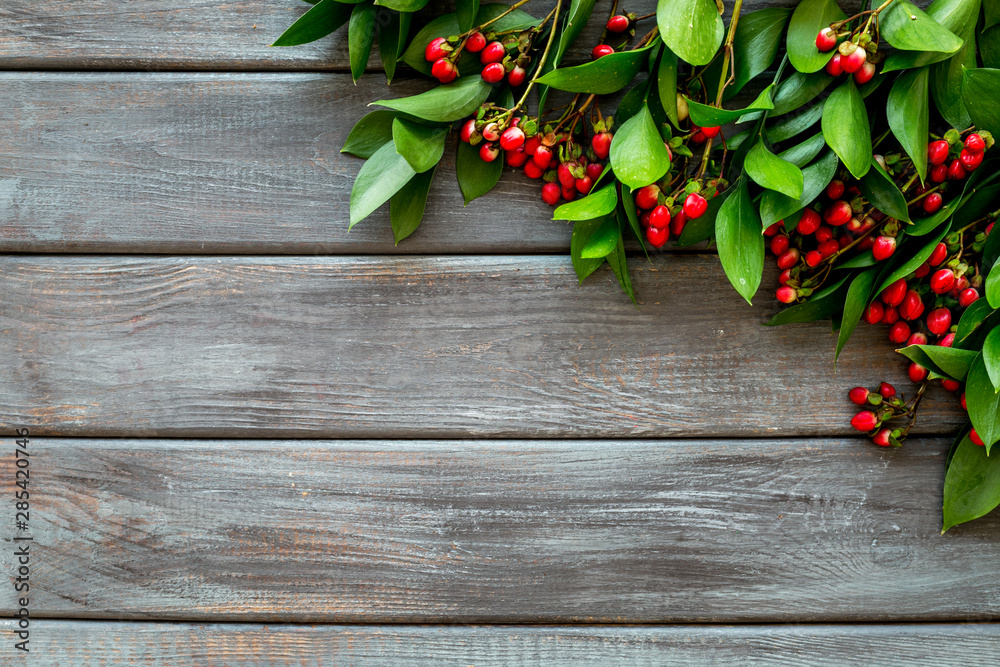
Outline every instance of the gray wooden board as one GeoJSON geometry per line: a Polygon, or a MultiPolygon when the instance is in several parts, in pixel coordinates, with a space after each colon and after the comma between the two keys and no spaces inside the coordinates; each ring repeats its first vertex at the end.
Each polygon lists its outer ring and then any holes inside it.
{"type": "MultiPolygon", "coordinates": [[[[31,664],[37,666],[140,665],[144,667],[181,667],[185,666],[347,664],[361,667],[427,665],[525,666],[554,667],[584,664],[646,666],[683,665],[780,665],[817,667],[865,664],[938,667],[943,664],[977,666],[1000,663],[1000,630],[996,624],[811,625],[615,627],[515,626],[373,626],[206,624],[143,622],[35,621],[30,628],[31,664]]],[[[13,630],[13,621],[0,621],[4,637],[13,630]]]]}
{"type": "MultiPolygon", "coordinates": [[[[892,352],[883,327],[861,326],[834,370],[829,322],[773,328],[760,326],[777,308],[771,294],[761,292],[753,309],[735,295],[713,255],[660,256],[650,265],[634,257],[632,275],[643,303],[637,308],[622,294],[606,266],[580,288],[567,256],[490,257],[118,257],[117,256],[0,256],[0,382],[0,432],[26,425],[41,434],[94,436],[425,437],[599,437],[823,435],[853,433],[847,421],[857,409],[845,396],[853,385],[875,386],[884,378],[910,394],[915,386],[904,379],[905,360],[892,352]]],[[[966,421],[955,397],[934,386],[922,409],[917,432],[948,434],[966,421]]],[[[769,269],[764,285],[776,280],[769,269]]]]}
{"type": "MultiPolygon", "coordinates": [[[[940,534],[940,491],[948,439],[914,439],[901,449],[883,450],[857,439],[548,441],[380,441],[35,439],[31,443],[32,613],[35,617],[330,622],[746,622],[986,620],[1000,619],[1000,582],[989,564],[1000,558],[1000,514],[940,534]]],[[[3,497],[12,497],[13,455],[1,463],[3,497]]],[[[0,564],[5,574],[16,570],[8,530],[0,564]]],[[[4,586],[2,613],[12,613],[14,590],[4,586]]]]}

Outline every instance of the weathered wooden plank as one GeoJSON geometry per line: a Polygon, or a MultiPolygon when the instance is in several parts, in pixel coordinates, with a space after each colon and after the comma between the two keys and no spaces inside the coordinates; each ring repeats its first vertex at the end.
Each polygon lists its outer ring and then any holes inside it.
{"type": "MultiPolygon", "coordinates": [[[[1000,582],[987,564],[1000,557],[1000,514],[940,534],[940,490],[947,440],[914,440],[901,450],[881,450],[857,439],[548,441],[305,441],[51,440],[33,439],[30,535],[35,555],[30,612],[37,617],[65,617],[327,622],[769,622],[927,620],[994,620],[1000,617],[1000,582]]],[[[13,457],[3,457],[3,497],[12,495],[13,457]]],[[[2,572],[14,572],[13,549],[1,551],[2,572]]],[[[12,589],[2,597],[3,614],[12,612],[12,589]]]]}
{"type": "Polygon", "coordinates": [[[410,82],[382,91],[371,78],[354,87],[346,74],[158,74],[0,73],[4,95],[0,102],[0,251],[29,252],[176,253],[476,253],[568,252],[570,225],[551,221],[552,210],[540,200],[540,187],[519,174],[509,174],[493,193],[465,207],[455,179],[454,148],[448,150],[437,174],[422,228],[398,247],[394,246],[386,207],[348,233],[350,189],[363,160],[339,152],[353,124],[369,110],[365,105],[381,97],[417,93],[425,84],[410,82]]]}
{"type": "MultiPolygon", "coordinates": [[[[814,667],[866,664],[921,666],[994,664],[1000,660],[1000,631],[996,624],[942,624],[751,626],[582,627],[548,626],[367,626],[212,624],[69,621],[35,621],[30,628],[31,662],[38,667],[69,665],[137,665],[157,667],[240,665],[348,664],[363,667],[439,664],[450,665],[558,667],[585,664],[627,664],[635,667],[679,665],[807,665],[814,667]]],[[[5,636],[13,629],[13,621],[0,621],[5,636]]]]}
{"type": "MultiPolygon", "coordinates": [[[[886,379],[909,391],[903,360],[893,353],[882,328],[861,328],[834,371],[829,323],[764,329],[761,325],[777,305],[763,292],[752,309],[734,294],[713,255],[677,255],[656,258],[651,266],[634,259],[633,279],[644,304],[637,308],[624,297],[607,268],[579,288],[568,257],[351,258],[16,256],[0,257],[0,395],[0,429],[10,434],[17,425],[52,435],[117,436],[502,437],[816,435],[850,433],[848,388],[886,379]]],[[[924,404],[919,432],[948,433],[966,420],[954,397],[935,387],[924,404]]]]}

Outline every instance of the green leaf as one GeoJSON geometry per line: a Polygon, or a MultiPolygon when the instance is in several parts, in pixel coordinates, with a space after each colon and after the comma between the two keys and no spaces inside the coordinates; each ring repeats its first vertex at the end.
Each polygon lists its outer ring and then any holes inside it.
{"type": "Polygon", "coordinates": [[[425,7],[429,0],[376,0],[376,5],[402,12],[415,12],[425,7]]]}
{"type": "Polygon", "coordinates": [[[708,64],[715,56],[724,36],[724,25],[717,6],[714,0],[660,0],[657,4],[657,23],[661,37],[668,48],[680,58],[690,64],[699,66],[708,64]]]}
{"type": "Polygon", "coordinates": [[[983,68],[965,70],[963,76],[962,94],[964,102],[973,123],[980,129],[984,129],[1000,136],[1000,69],[988,69],[983,68]]]}
{"type": "Polygon", "coordinates": [[[816,104],[801,112],[784,117],[767,127],[766,133],[771,143],[778,143],[786,140],[812,127],[821,119],[823,111],[823,104],[816,104]]]}
{"type": "Polygon", "coordinates": [[[390,220],[396,246],[418,228],[423,216],[432,179],[435,170],[433,169],[417,174],[394,195],[390,199],[390,220]]]}
{"type": "Polygon", "coordinates": [[[350,18],[348,37],[350,62],[352,78],[355,83],[365,71],[374,40],[376,25],[375,20],[376,10],[373,5],[365,3],[355,5],[350,18]]]}
{"type": "Polygon", "coordinates": [[[608,216],[603,219],[601,226],[593,232],[585,245],[582,249],[580,255],[582,259],[595,259],[605,257],[615,249],[620,235],[618,222],[612,216],[608,216]]]}
{"type": "Polygon", "coordinates": [[[828,144],[840,158],[851,173],[857,178],[863,177],[870,168],[872,156],[872,144],[868,117],[863,100],[853,80],[849,79],[834,90],[826,100],[821,122],[823,134],[828,144]]]}
{"type": "Polygon", "coordinates": [[[774,107],[769,114],[770,119],[795,110],[812,100],[830,85],[834,78],[824,71],[807,74],[795,71],[777,88],[774,97],[774,107]]]}
{"type": "Polygon", "coordinates": [[[982,60],[983,67],[990,68],[1000,68],[1000,26],[996,26],[983,31],[977,35],[978,46],[982,60]]]}
{"type": "Polygon", "coordinates": [[[405,42],[411,14],[401,14],[397,12],[388,11],[388,23],[378,31],[378,38],[379,54],[387,80],[390,84],[394,76],[397,61],[405,42]]]}
{"type": "MultiPolygon", "coordinates": [[[[756,11],[740,17],[735,32],[733,46],[733,70],[734,82],[725,90],[724,99],[729,99],[736,95],[747,83],[770,67],[778,52],[785,27],[791,15],[791,10],[784,8],[769,8],[756,11]]],[[[717,75],[712,81],[719,80],[717,75]]]]}
{"type": "Polygon", "coordinates": [[[966,343],[986,320],[995,312],[985,299],[979,299],[969,306],[962,315],[959,321],[953,345],[965,349],[972,349],[966,343]]]}
{"type": "Polygon", "coordinates": [[[352,6],[335,0],[321,0],[298,19],[274,42],[271,46],[296,46],[317,40],[333,32],[349,20],[352,13],[352,6]]]}
{"type": "Polygon", "coordinates": [[[368,216],[397,192],[416,174],[406,160],[397,153],[394,144],[390,141],[385,144],[364,163],[355,180],[350,197],[350,228],[368,216]]]}
{"type": "Polygon", "coordinates": [[[616,92],[632,81],[646,60],[648,47],[637,50],[613,53],[596,60],[573,67],[558,69],[549,72],[538,79],[538,83],[546,85],[559,90],[576,93],[605,94],[616,92]]]}
{"type": "Polygon", "coordinates": [[[906,71],[897,77],[888,96],[886,115],[892,132],[911,159],[922,182],[926,180],[929,119],[929,105],[928,90],[929,76],[927,66],[918,69],[906,71]]]}
{"type": "Polygon", "coordinates": [[[581,257],[581,252],[592,236],[604,223],[603,219],[577,221],[573,227],[571,242],[571,259],[580,283],[604,263],[604,257],[592,259],[585,259],[581,257]]]}
{"type": "MultiPolygon", "coordinates": [[[[934,238],[924,245],[911,257],[892,271],[881,283],[875,293],[879,294],[887,287],[901,278],[905,278],[911,274],[930,257],[936,246],[950,230],[951,224],[946,224],[934,238]]],[[[896,252],[900,257],[904,256],[902,252],[904,248],[908,250],[909,242],[898,247],[896,252]]]]}
{"type": "MultiPolygon", "coordinates": [[[[568,46],[573,43],[585,26],[592,12],[595,0],[571,0],[568,11],[566,12],[562,30],[558,36],[554,53],[546,60],[541,71],[542,75],[554,70],[558,67],[568,46]]],[[[546,102],[549,90],[548,86],[538,85],[538,109],[546,108],[546,102]]]]}
{"type": "Polygon", "coordinates": [[[613,212],[618,203],[617,188],[613,183],[603,188],[592,192],[584,198],[561,205],[554,211],[553,220],[579,221],[598,218],[608,215],[613,212]]]}
{"type": "Polygon", "coordinates": [[[717,216],[722,204],[736,191],[733,187],[708,200],[708,207],[702,216],[693,220],[688,220],[677,242],[680,247],[687,247],[708,240],[714,235],[717,216]]]}
{"type": "Polygon", "coordinates": [[[795,199],[774,191],[764,191],[760,203],[760,213],[763,226],[766,227],[799,211],[816,199],[826,188],[836,173],[840,161],[832,151],[828,151],[813,164],[802,169],[803,183],[803,189],[801,198],[795,199]]]}
{"type": "MultiPolygon", "coordinates": [[[[927,8],[927,15],[936,22],[962,39],[965,43],[955,56],[965,52],[971,39],[974,39],[976,19],[979,12],[980,0],[936,0],[927,8]]],[[[950,59],[950,54],[933,51],[917,50],[919,51],[893,51],[882,67],[883,72],[910,69],[950,59]]],[[[958,71],[959,83],[961,71],[958,71]]]]}
{"type": "Polygon", "coordinates": [[[465,142],[459,141],[458,145],[456,163],[456,170],[458,181],[466,206],[472,201],[490,191],[499,180],[503,169],[503,161],[500,156],[492,162],[486,162],[480,159],[478,149],[465,142]]]}
{"type": "Polygon", "coordinates": [[[873,158],[871,168],[858,184],[861,191],[871,204],[881,211],[896,219],[909,222],[909,216],[905,198],[893,180],[873,158]]]}
{"type": "Polygon", "coordinates": [[[839,355],[855,330],[871,300],[873,284],[880,269],[876,267],[860,273],[851,283],[847,293],[844,309],[835,352],[835,360],[839,358],[839,355]]]}
{"type": "Polygon", "coordinates": [[[1000,23],[1000,5],[994,1],[987,0],[984,10],[985,22],[984,28],[988,29],[1000,23]]]}
{"type": "MultiPolygon", "coordinates": [[[[642,248],[648,260],[649,255],[647,251],[643,233],[641,229],[634,200],[635,199],[627,193],[620,197],[621,204],[627,220],[634,235],[642,248]]],[[[616,187],[625,187],[623,186],[612,184],[616,187]]]]}
{"type": "Polygon", "coordinates": [[[647,105],[643,104],[636,115],[626,121],[614,134],[610,150],[610,162],[617,178],[632,190],[653,183],[664,175],[670,167],[670,161],[663,139],[655,125],[647,105]]]}
{"type": "Polygon", "coordinates": [[[618,240],[616,248],[607,256],[607,260],[620,284],[623,290],[635,304],[636,302],[635,296],[627,266],[627,259],[622,236],[619,230],[618,240]]]}
{"type": "Polygon", "coordinates": [[[829,318],[843,308],[846,289],[845,284],[850,276],[849,274],[821,292],[817,292],[806,302],[794,305],[781,311],[765,324],[768,326],[775,326],[796,323],[811,322],[829,318]]]}
{"type": "Polygon", "coordinates": [[[803,175],[801,170],[798,166],[775,155],[765,146],[763,141],[759,140],[750,150],[744,162],[744,168],[747,175],[762,187],[776,191],[794,199],[800,198],[803,193],[803,175]]]}
{"type": "Polygon", "coordinates": [[[453,83],[438,86],[418,95],[388,100],[381,100],[371,103],[397,110],[427,120],[437,122],[452,122],[468,116],[484,102],[493,88],[479,77],[461,77],[453,83]]]}
{"type": "Polygon", "coordinates": [[[988,454],[991,447],[1000,437],[1000,393],[996,392],[985,365],[982,352],[980,353],[972,364],[968,373],[965,391],[969,416],[973,426],[985,444],[988,454]]]}
{"type": "Polygon", "coordinates": [[[643,84],[632,86],[623,96],[614,115],[615,125],[619,127],[636,114],[645,103],[647,86],[643,84]]]}
{"type": "Polygon", "coordinates": [[[423,126],[397,117],[393,122],[392,129],[393,141],[399,154],[405,158],[415,172],[419,173],[429,170],[437,164],[443,155],[445,142],[448,132],[447,128],[423,126]]]}
{"type": "Polygon", "coordinates": [[[986,337],[983,348],[983,357],[988,376],[993,386],[995,393],[1000,391],[1000,329],[994,328],[986,337]]]}
{"type": "Polygon", "coordinates": [[[821,133],[818,133],[796,145],[789,148],[778,154],[778,157],[789,162],[801,168],[810,163],[822,150],[826,145],[825,140],[821,133]]]}
{"type": "Polygon", "coordinates": [[[943,532],[956,525],[982,517],[995,508],[1000,502],[1000,457],[989,457],[984,447],[976,446],[967,435],[961,441],[955,449],[948,467],[945,479],[943,498],[943,532]]]}
{"type": "Polygon", "coordinates": [[[992,266],[986,280],[985,289],[987,300],[990,306],[994,308],[1000,308],[1000,258],[992,266]]]}
{"type": "Polygon", "coordinates": [[[911,345],[897,350],[897,351],[904,356],[926,368],[957,381],[964,381],[978,353],[974,351],[936,345],[911,345]]]}
{"type": "Polygon", "coordinates": [[[377,110],[368,113],[357,122],[350,132],[341,151],[363,158],[369,158],[388,141],[392,140],[392,126],[395,119],[401,115],[397,112],[386,110],[377,110]]]}
{"type": "Polygon", "coordinates": [[[764,240],[761,221],[750,197],[746,182],[742,178],[733,195],[726,200],[721,207],[717,216],[715,229],[719,256],[724,270],[730,282],[739,294],[750,303],[761,282],[764,258],[764,240]]]}
{"type": "Polygon", "coordinates": [[[773,109],[771,95],[775,87],[773,83],[764,89],[752,103],[744,109],[734,110],[721,109],[706,105],[687,98],[689,109],[689,116],[692,122],[702,127],[714,127],[732,123],[749,112],[773,109]]]}
{"type": "Polygon", "coordinates": [[[478,13],[480,4],[479,0],[456,0],[455,4],[456,8],[456,14],[459,31],[466,32],[472,29],[476,24],[475,20],[478,13]]]}
{"type": "Polygon", "coordinates": [[[790,19],[786,43],[789,60],[797,71],[808,74],[815,72],[823,68],[837,50],[823,53],[816,48],[816,39],[820,30],[834,22],[847,18],[834,0],[803,0],[796,7],[790,19]]]}
{"type": "MultiPolygon", "coordinates": [[[[880,34],[894,49],[906,51],[932,51],[950,54],[960,49],[963,43],[959,37],[932,19],[924,12],[906,0],[895,0],[879,15],[879,26],[880,34]]],[[[873,9],[877,4],[881,4],[880,0],[872,0],[873,9]]]]}
{"type": "Polygon", "coordinates": [[[656,75],[659,98],[670,121],[677,128],[680,124],[677,107],[677,88],[678,64],[677,57],[667,48],[663,48],[656,75]]]}

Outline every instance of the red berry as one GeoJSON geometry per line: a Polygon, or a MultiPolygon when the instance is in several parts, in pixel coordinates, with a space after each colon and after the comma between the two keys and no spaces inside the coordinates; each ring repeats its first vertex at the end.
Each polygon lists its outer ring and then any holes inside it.
{"type": "Polygon", "coordinates": [[[819,227],[815,233],[815,235],[817,242],[822,243],[831,240],[833,237],[833,232],[831,228],[824,226],[819,227]]]}
{"type": "Polygon", "coordinates": [[[495,122],[491,122],[484,127],[482,131],[482,135],[486,141],[495,141],[499,140],[500,134],[499,126],[495,122]]]}
{"type": "Polygon", "coordinates": [[[525,134],[519,127],[508,127],[503,133],[500,138],[500,145],[505,151],[514,150],[523,146],[525,139],[525,134]]]}
{"type": "Polygon", "coordinates": [[[946,244],[939,242],[935,247],[927,261],[927,265],[934,267],[938,266],[944,262],[948,253],[946,244]]]}
{"type": "Polygon", "coordinates": [[[955,333],[949,333],[940,340],[937,344],[942,347],[952,347],[955,337],[955,333]]]}
{"type": "Polygon", "coordinates": [[[832,200],[839,200],[844,193],[846,188],[844,182],[836,178],[829,183],[826,189],[826,196],[832,200]]]}
{"type": "Polygon", "coordinates": [[[541,136],[536,135],[527,139],[524,146],[524,152],[530,156],[534,156],[535,152],[541,145],[541,136]]]}
{"type": "Polygon", "coordinates": [[[878,418],[874,412],[870,411],[861,411],[854,416],[851,420],[851,425],[856,429],[860,431],[869,431],[875,428],[879,422],[878,418]]]}
{"type": "Polygon", "coordinates": [[[531,179],[536,179],[540,178],[544,175],[545,169],[538,166],[533,160],[525,162],[524,167],[524,175],[531,179]]]}
{"type": "Polygon", "coordinates": [[[947,141],[942,140],[939,140],[928,143],[928,161],[933,165],[942,165],[947,159],[949,151],[949,145],[947,141]]]}
{"type": "Polygon", "coordinates": [[[884,314],[884,308],[881,302],[877,301],[873,301],[866,309],[862,318],[869,324],[877,324],[881,321],[884,314]]]}
{"type": "Polygon", "coordinates": [[[500,63],[506,55],[506,50],[502,43],[497,40],[486,45],[482,50],[480,54],[480,59],[482,64],[500,63]]]}
{"type": "Polygon", "coordinates": [[[890,342],[899,345],[903,344],[910,336],[911,330],[908,324],[904,320],[898,321],[890,327],[888,335],[890,342]]]}
{"type": "Polygon", "coordinates": [[[639,216],[640,225],[641,225],[643,229],[649,227],[649,218],[652,211],[642,211],[639,216]]]}
{"type": "Polygon", "coordinates": [[[669,228],[660,228],[653,226],[649,226],[646,231],[646,239],[653,248],[660,248],[665,244],[669,238],[669,228]]]}
{"type": "Polygon", "coordinates": [[[481,159],[486,162],[493,162],[499,154],[499,149],[495,144],[489,143],[485,143],[480,147],[479,154],[481,159]]]}
{"type": "Polygon", "coordinates": [[[666,206],[660,205],[654,208],[651,213],[649,219],[649,223],[651,227],[655,227],[663,229],[668,228],[671,219],[671,215],[669,210],[666,206]]]}
{"type": "Polygon", "coordinates": [[[696,144],[701,144],[705,142],[707,138],[700,130],[696,130],[690,137],[690,142],[696,144]]]}
{"type": "Polygon", "coordinates": [[[941,382],[943,388],[948,391],[952,392],[956,392],[961,388],[961,384],[955,380],[947,379],[942,379],[941,382]]]}
{"type": "Polygon", "coordinates": [[[776,292],[776,297],[779,302],[786,304],[793,303],[797,298],[797,293],[793,288],[786,286],[781,286],[776,292]]]}
{"type": "Polygon", "coordinates": [[[806,208],[803,212],[798,224],[797,229],[798,232],[803,235],[809,235],[815,233],[819,228],[821,224],[821,219],[818,213],[811,209],[806,208]]]}
{"type": "Polygon", "coordinates": [[[971,428],[969,435],[970,440],[977,446],[985,446],[984,442],[978,434],[975,428],[971,428]]]}
{"type": "Polygon", "coordinates": [[[913,333],[907,341],[907,346],[914,345],[926,345],[928,342],[926,335],[921,332],[913,333]]]}
{"type": "Polygon", "coordinates": [[[592,179],[588,176],[581,177],[583,178],[576,179],[575,186],[578,192],[584,195],[588,194],[592,187],[593,183],[592,179]]]}
{"type": "Polygon", "coordinates": [[[924,313],[924,304],[919,294],[910,288],[906,293],[902,302],[898,308],[900,316],[904,319],[910,321],[918,319],[924,313]]]}
{"type": "MultiPolygon", "coordinates": [[[[542,169],[546,169],[550,166],[553,156],[553,151],[547,146],[541,145],[536,148],[532,157],[532,162],[542,169]]],[[[560,181],[564,186],[567,184],[560,176],[560,181]]]]}
{"type": "Polygon", "coordinates": [[[931,181],[935,183],[942,183],[947,179],[948,171],[947,166],[943,164],[935,165],[931,168],[930,175],[931,181]]]}
{"type": "Polygon", "coordinates": [[[800,254],[799,250],[795,248],[792,248],[788,250],[777,259],[777,265],[780,270],[788,269],[797,264],[800,258],[800,254]]]}
{"type": "Polygon", "coordinates": [[[593,60],[596,60],[600,58],[614,53],[614,48],[609,45],[605,44],[599,44],[593,48],[591,55],[593,60]]]}
{"type": "Polygon", "coordinates": [[[530,159],[528,155],[524,153],[522,149],[516,149],[506,152],[506,163],[510,166],[517,168],[524,166],[530,159]]]}
{"type": "Polygon", "coordinates": [[[911,380],[916,383],[923,382],[927,377],[929,373],[928,369],[925,368],[916,363],[911,363],[908,369],[908,375],[911,380]]]}
{"type": "Polygon", "coordinates": [[[828,61],[825,67],[825,71],[830,75],[836,77],[841,75],[844,71],[842,65],[842,57],[838,52],[828,61]]]}
{"type": "Polygon", "coordinates": [[[597,163],[589,163],[586,167],[586,175],[591,178],[592,182],[596,182],[603,172],[604,168],[601,164],[597,163]]]}
{"type": "Polygon", "coordinates": [[[700,131],[701,131],[704,136],[708,138],[713,138],[719,134],[721,127],[719,126],[712,127],[702,127],[700,131]]]}
{"type": "Polygon", "coordinates": [[[431,70],[431,74],[436,78],[443,81],[452,75],[456,69],[454,64],[449,60],[445,58],[440,58],[433,63],[431,70]]]}
{"type": "Polygon", "coordinates": [[[542,198],[545,203],[551,206],[555,206],[558,202],[560,198],[560,186],[553,182],[545,183],[542,188],[542,198]]]}
{"type": "Polygon", "coordinates": [[[830,257],[837,253],[840,249],[839,243],[834,239],[829,239],[819,244],[818,249],[823,259],[830,257]]]}
{"type": "Polygon", "coordinates": [[[924,262],[913,273],[914,277],[919,279],[924,277],[928,275],[930,271],[929,263],[924,262]]]}
{"type": "Polygon", "coordinates": [[[853,212],[849,203],[842,200],[838,200],[825,210],[823,218],[826,222],[833,226],[840,226],[846,224],[853,216],[853,212]]]}
{"type": "Polygon", "coordinates": [[[505,76],[505,70],[503,65],[497,61],[486,65],[483,69],[481,73],[482,78],[488,83],[495,84],[503,80],[505,76]]]}
{"type": "Polygon", "coordinates": [[[773,237],[782,229],[784,225],[783,221],[779,221],[768,226],[763,232],[766,237],[773,237]]]}
{"type": "Polygon", "coordinates": [[[872,438],[873,443],[879,446],[884,447],[891,446],[891,429],[885,428],[878,431],[872,438]]]}
{"type": "Polygon", "coordinates": [[[650,184],[639,189],[635,198],[637,206],[642,209],[652,209],[657,205],[660,192],[660,188],[655,184],[650,184]]]}
{"type": "Polygon", "coordinates": [[[577,194],[575,186],[565,187],[561,188],[561,194],[563,198],[567,201],[573,201],[577,194]]]}
{"type": "Polygon", "coordinates": [[[979,134],[972,133],[965,139],[965,149],[972,153],[982,153],[986,147],[985,142],[979,134]]]}
{"type": "Polygon", "coordinates": [[[823,258],[822,254],[817,250],[813,250],[807,252],[804,257],[805,261],[808,266],[813,268],[817,266],[822,262],[823,258]]]}
{"type": "Polygon", "coordinates": [[[701,217],[707,209],[708,205],[707,200],[701,195],[697,193],[691,193],[686,198],[683,205],[683,209],[688,219],[693,220],[701,217]]]}
{"type": "Polygon", "coordinates": [[[822,52],[827,52],[832,50],[837,44],[837,37],[835,31],[829,27],[825,27],[818,32],[816,39],[816,45],[818,50],[822,52]]]}
{"type": "Polygon", "coordinates": [[[940,193],[934,191],[925,197],[922,203],[922,207],[925,212],[929,214],[936,213],[943,206],[943,199],[940,193]]]}
{"type": "Polygon", "coordinates": [[[962,162],[958,159],[954,159],[948,168],[948,180],[958,181],[959,180],[963,180],[967,175],[966,169],[963,167],[962,162]]]}
{"type": "Polygon", "coordinates": [[[881,382],[878,388],[878,392],[882,397],[886,399],[894,397],[896,395],[896,391],[894,387],[890,384],[886,382],[881,382]]]}
{"type": "Polygon", "coordinates": [[[686,224],[687,218],[682,209],[672,218],[670,225],[670,231],[673,236],[680,237],[686,224]]]}
{"type": "Polygon", "coordinates": [[[871,61],[866,61],[853,75],[855,81],[857,85],[863,85],[872,79],[876,70],[875,66],[871,61]]]}
{"type": "Polygon", "coordinates": [[[575,163],[564,162],[559,165],[557,169],[557,176],[563,188],[571,188],[575,190],[576,177],[573,174],[571,170],[571,165],[576,167],[575,163]]]}
{"type": "Polygon", "coordinates": [[[970,286],[969,280],[965,276],[961,276],[956,278],[956,283],[951,295],[953,298],[957,298],[958,294],[966,289],[970,286]]]}
{"type": "Polygon", "coordinates": [[[890,325],[895,324],[899,320],[899,316],[898,309],[892,306],[886,306],[882,321],[883,324],[890,325]]]}
{"type": "Polygon", "coordinates": [[[609,32],[616,33],[622,33],[628,30],[630,26],[630,21],[625,15],[616,15],[609,18],[606,28],[609,32]]]}
{"type": "Polygon", "coordinates": [[[872,251],[873,256],[876,261],[882,261],[891,257],[895,250],[896,246],[896,240],[894,237],[880,236],[875,239],[872,251]]]}
{"type": "Polygon", "coordinates": [[[930,283],[931,290],[936,294],[943,294],[949,291],[955,286],[956,280],[954,272],[950,269],[940,269],[931,276],[930,283]]]}
{"type": "Polygon", "coordinates": [[[486,39],[483,34],[477,31],[468,36],[464,49],[472,53],[478,53],[484,49],[487,43],[486,39]]]}
{"type": "Polygon", "coordinates": [[[850,390],[848,396],[851,401],[857,405],[865,405],[867,404],[869,392],[866,388],[858,386],[850,390]]]}
{"type": "MultiPolygon", "coordinates": [[[[792,277],[791,274],[791,269],[786,269],[780,273],[778,278],[779,284],[783,286],[787,284],[792,277]]],[[[683,215],[682,211],[679,215],[683,215]]]]}
{"type": "Polygon", "coordinates": [[[772,237],[770,244],[770,250],[776,257],[782,254],[790,247],[790,240],[788,236],[781,234],[772,237]]]}
{"type": "Polygon", "coordinates": [[[950,310],[946,308],[939,308],[928,313],[926,322],[928,330],[935,335],[942,335],[946,333],[951,326],[952,318],[950,310]]]}
{"type": "Polygon", "coordinates": [[[960,397],[960,404],[963,410],[967,411],[967,407],[966,398],[965,392],[963,392],[960,397]]]}
{"type": "Polygon", "coordinates": [[[445,47],[448,43],[446,37],[439,37],[430,41],[425,48],[425,59],[429,62],[434,62],[448,55],[452,51],[449,45],[446,49],[445,47]]]}
{"type": "Polygon", "coordinates": [[[880,299],[886,304],[892,306],[898,306],[902,303],[907,291],[907,284],[905,279],[899,279],[885,288],[880,295],[880,299]]]}
{"type": "Polygon", "coordinates": [[[846,73],[852,74],[860,70],[867,60],[866,50],[858,46],[846,56],[841,58],[841,66],[846,73]]]}
{"type": "Polygon", "coordinates": [[[507,74],[507,80],[510,86],[515,87],[520,86],[525,81],[526,75],[526,70],[520,66],[516,66],[507,74]]]}
{"type": "Polygon", "coordinates": [[[960,292],[958,299],[960,307],[966,308],[979,299],[980,295],[976,289],[971,287],[960,292]]]}
{"type": "Polygon", "coordinates": [[[973,171],[981,165],[984,158],[984,152],[975,153],[971,152],[966,149],[964,149],[960,152],[959,159],[964,169],[968,172],[973,171]]]}
{"type": "Polygon", "coordinates": [[[594,153],[598,159],[602,160],[608,157],[613,136],[608,132],[601,132],[594,135],[591,142],[594,153]]]}

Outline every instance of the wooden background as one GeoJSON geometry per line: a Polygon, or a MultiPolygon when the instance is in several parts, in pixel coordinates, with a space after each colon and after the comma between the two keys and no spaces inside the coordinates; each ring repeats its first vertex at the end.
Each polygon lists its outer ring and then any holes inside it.
{"type": "MultiPolygon", "coordinates": [[[[291,0],[3,0],[0,9],[0,425],[3,438],[0,493],[12,500],[14,428],[32,431],[31,656],[15,655],[12,621],[4,619],[0,663],[49,665],[426,664],[991,664],[1000,660],[999,516],[940,534],[940,492],[949,433],[963,420],[951,394],[931,391],[914,437],[902,450],[884,451],[851,434],[846,389],[884,379],[908,386],[881,328],[860,331],[834,370],[829,324],[761,328],[774,310],[772,271],[751,308],[727,285],[715,256],[706,250],[658,253],[650,264],[632,261],[640,307],[624,299],[607,267],[578,287],[567,253],[569,233],[521,176],[507,175],[494,193],[462,208],[449,151],[432,192],[424,226],[396,247],[383,211],[347,233],[349,190],[362,161],[338,153],[344,137],[370,100],[419,91],[426,83],[401,78],[388,90],[376,67],[354,87],[349,79],[345,33],[291,50],[266,46],[308,6],[291,0]]],[[[13,526],[7,525],[0,567],[13,580],[13,526]]],[[[596,19],[568,59],[582,60],[600,31],[596,19]]],[[[0,605],[8,618],[17,610],[14,588],[4,585],[0,605]]],[[[639,0],[625,7],[641,14],[654,10],[653,0],[639,0]]]]}

